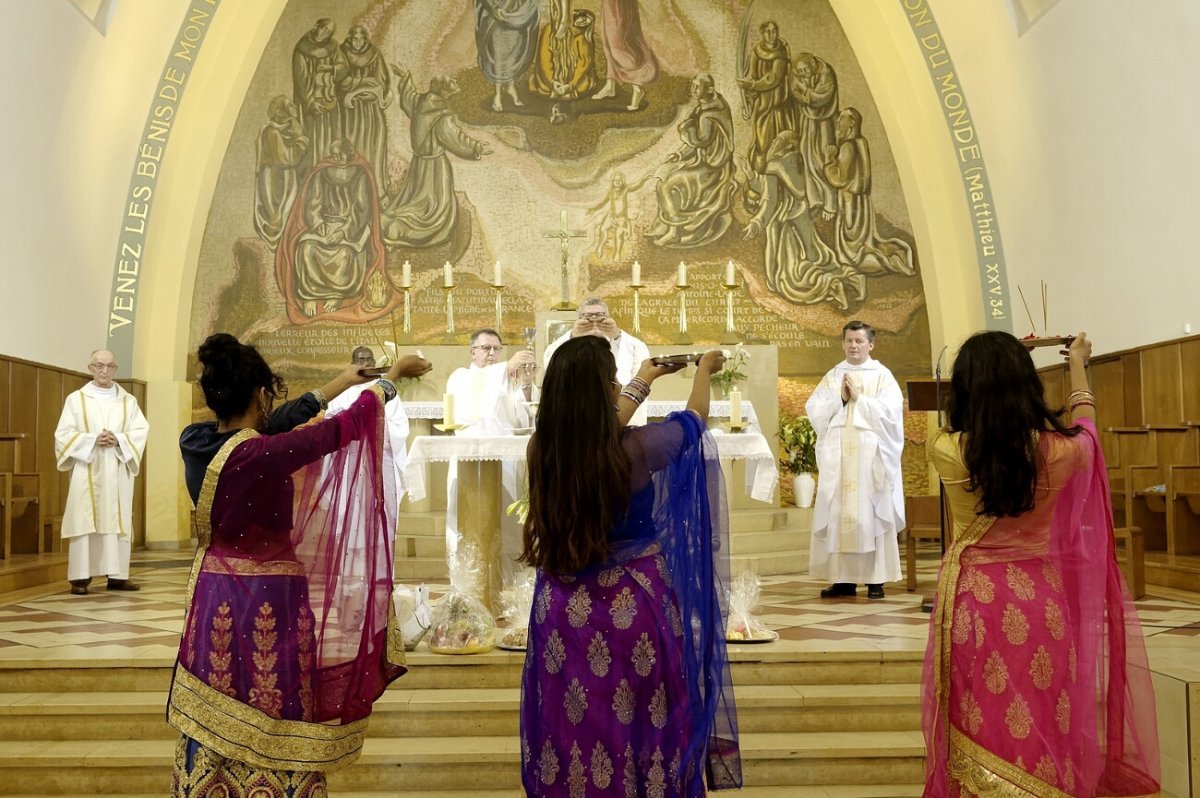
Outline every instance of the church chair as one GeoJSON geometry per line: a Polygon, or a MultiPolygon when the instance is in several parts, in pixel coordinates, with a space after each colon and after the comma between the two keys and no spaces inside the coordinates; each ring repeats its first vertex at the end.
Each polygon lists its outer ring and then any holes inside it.
{"type": "Polygon", "coordinates": [[[910,592],[915,591],[917,586],[916,565],[916,546],[918,541],[941,542],[941,526],[939,517],[941,508],[941,499],[939,495],[905,496],[906,529],[905,544],[905,567],[906,589],[910,592]]]}
{"type": "Polygon", "coordinates": [[[1113,530],[1116,542],[1124,548],[1124,560],[1119,564],[1133,599],[1143,598],[1145,592],[1144,537],[1141,529],[1137,527],[1120,527],[1113,530]]]}
{"type": "Polygon", "coordinates": [[[21,443],[26,436],[22,433],[0,433],[0,558],[11,559],[14,549],[14,542],[18,540],[26,544],[19,553],[42,553],[44,548],[42,532],[40,497],[40,477],[37,472],[22,472],[21,443]],[[23,522],[20,538],[14,524],[18,521],[23,522]]]}

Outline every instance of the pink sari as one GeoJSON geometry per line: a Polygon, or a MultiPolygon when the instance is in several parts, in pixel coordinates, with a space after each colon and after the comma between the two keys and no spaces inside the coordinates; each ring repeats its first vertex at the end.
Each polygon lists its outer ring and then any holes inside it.
{"type": "MultiPolygon", "coordinates": [[[[952,541],[942,563],[923,680],[923,726],[927,747],[925,796],[1037,796],[1046,798],[1153,795],[1159,791],[1159,756],[1152,686],[1139,622],[1116,562],[1106,473],[1095,427],[1086,420],[1076,438],[1045,432],[1038,443],[1042,461],[1034,510],[1015,518],[978,516],[952,541]]],[[[931,440],[930,450],[957,512],[968,506],[957,434],[931,440]]]]}

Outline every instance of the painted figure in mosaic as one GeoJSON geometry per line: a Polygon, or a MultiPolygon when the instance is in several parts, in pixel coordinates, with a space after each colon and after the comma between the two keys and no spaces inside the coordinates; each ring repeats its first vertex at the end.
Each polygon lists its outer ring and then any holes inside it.
{"type": "Polygon", "coordinates": [[[796,304],[818,304],[830,301],[840,310],[848,309],[850,299],[864,298],[866,282],[863,276],[846,265],[838,263],[835,253],[818,235],[812,218],[805,186],[804,166],[799,151],[799,140],[795,131],[785,131],[778,136],[770,148],[764,173],[758,176],[749,175],[748,182],[760,199],[756,213],[748,222],[743,236],[748,240],[761,234],[765,237],[763,259],[768,289],[796,304]]]}
{"type": "Polygon", "coordinates": [[[838,191],[835,248],[839,262],[852,267],[862,275],[877,276],[891,273],[910,275],[915,273],[911,249],[901,240],[884,238],[877,232],[875,215],[871,199],[871,165],[869,145],[861,130],[862,122],[861,114],[854,108],[846,108],[837,115],[837,147],[831,146],[826,149],[824,172],[828,181],[838,191]]]}
{"type": "Polygon", "coordinates": [[[668,156],[668,170],[657,188],[658,216],[648,235],[659,246],[686,248],[701,246],[718,240],[731,227],[733,196],[736,189],[732,113],[724,97],[715,90],[712,75],[702,74],[692,80],[690,92],[695,103],[677,127],[683,145],[668,156]]]}
{"type": "Polygon", "coordinates": [[[628,429],[625,424],[648,395],[654,379],[680,368],[643,363],[635,380],[622,387],[609,346],[597,336],[584,335],[563,343],[546,372],[538,416],[528,453],[530,498],[521,559],[538,570],[522,682],[521,724],[522,780],[526,794],[534,798],[583,795],[612,798],[634,795],[692,798],[712,789],[742,786],[735,708],[724,640],[728,516],[719,464],[706,429],[711,376],[725,361],[720,352],[708,352],[699,363],[687,409],[654,424],[628,429]]]}
{"type": "Polygon", "coordinates": [[[107,575],[108,590],[139,590],[138,585],[129,579],[133,521],[134,480],[140,472],[149,426],[135,398],[114,381],[117,365],[115,356],[105,349],[92,352],[87,368],[93,380],[67,396],[55,433],[55,456],[58,470],[71,472],[61,529],[62,539],[69,541],[67,575],[73,595],[87,594],[92,576],[107,575]]]}
{"type": "Polygon", "coordinates": [[[781,132],[796,129],[796,109],[792,99],[789,75],[791,66],[790,50],[786,41],[779,37],[778,25],[773,21],[765,21],[760,27],[760,40],[750,53],[748,74],[738,80],[744,99],[743,115],[750,121],[753,132],[747,155],[751,170],[757,173],[765,172],[768,148],[781,132]]]}
{"type": "Polygon", "coordinates": [[[595,13],[586,9],[570,10],[569,0],[552,0],[549,4],[549,21],[542,26],[538,36],[536,54],[529,80],[529,88],[533,92],[546,98],[572,100],[585,96],[599,82],[596,70],[596,48],[594,39],[595,13]]]}
{"type": "Polygon", "coordinates": [[[341,113],[341,135],[350,140],[355,150],[371,165],[376,186],[381,194],[387,191],[387,125],[384,111],[391,102],[391,73],[379,49],[370,41],[366,29],[361,26],[353,26],[339,48],[343,68],[336,81],[341,113]]]}
{"type": "Polygon", "coordinates": [[[355,363],[321,388],[275,408],[274,402],[286,394],[285,385],[254,348],[220,332],[199,347],[200,385],[217,421],[189,425],[180,437],[187,489],[195,504],[199,546],[187,590],[187,612],[166,717],[182,735],[177,748],[172,793],[177,798],[251,794],[265,798],[305,798],[326,795],[325,771],[352,764],[360,752],[372,705],[390,683],[405,672],[402,641],[388,630],[396,498],[390,454],[384,440],[384,406],[395,397],[394,379],[427,373],[433,366],[417,356],[399,358],[387,374],[340,414],[314,421],[329,399],[364,381],[355,363]],[[362,549],[338,545],[353,533],[361,536],[362,549]],[[361,569],[366,579],[350,578],[361,569]]]}
{"type": "Polygon", "coordinates": [[[832,220],[837,210],[836,192],[824,172],[827,149],[836,142],[835,120],[838,110],[838,85],[835,72],[828,63],[809,53],[801,53],[796,58],[791,73],[791,88],[797,107],[797,128],[805,170],[806,192],[814,211],[820,211],[825,219],[832,220]]]}
{"type": "Polygon", "coordinates": [[[904,444],[903,395],[891,371],[871,357],[876,331],[868,324],[855,320],[843,326],[841,345],[846,358],[826,374],[804,407],[817,435],[816,457],[820,476],[813,518],[809,568],[811,577],[833,582],[820,592],[821,598],[855,597],[858,584],[867,584],[869,599],[884,599],[883,584],[901,579],[897,534],[906,525],[901,460],[904,444]]]}
{"type": "Polygon", "coordinates": [[[304,134],[296,106],[288,97],[280,95],[274,98],[268,108],[269,120],[260,132],[257,142],[254,223],[257,234],[272,247],[277,246],[298,190],[297,169],[309,145],[309,140],[304,134]]]}
{"type": "Polygon", "coordinates": [[[611,176],[609,190],[603,199],[588,211],[592,213],[600,212],[600,220],[597,228],[596,237],[595,254],[602,260],[614,263],[623,260],[628,256],[634,233],[633,224],[635,217],[629,213],[629,194],[637,191],[654,177],[653,173],[645,175],[630,185],[622,172],[617,171],[611,176]]]}
{"type": "Polygon", "coordinates": [[[643,32],[640,17],[639,0],[601,0],[600,6],[601,38],[607,65],[606,81],[603,87],[593,95],[593,99],[603,99],[615,96],[618,83],[631,87],[631,98],[626,110],[637,111],[645,95],[645,87],[656,81],[659,74],[658,61],[643,32]]]}
{"type": "Polygon", "coordinates": [[[294,97],[310,146],[306,162],[311,165],[323,159],[330,151],[333,141],[341,136],[341,122],[336,85],[336,77],[345,70],[341,51],[333,37],[336,27],[331,19],[321,18],[294,46],[292,61],[292,72],[294,97]]]}
{"type": "Polygon", "coordinates": [[[475,34],[479,67],[484,76],[495,88],[491,107],[493,111],[503,112],[502,96],[506,94],[514,106],[524,106],[515,89],[515,81],[523,75],[533,61],[535,55],[539,16],[539,0],[475,0],[475,34]]]}
{"type": "Polygon", "coordinates": [[[1142,630],[1115,557],[1109,488],[1086,368],[1092,345],[1081,332],[1066,350],[1071,391],[1065,424],[1059,420],[1065,411],[1046,406],[1041,380],[1027,350],[1010,333],[979,332],[963,343],[954,362],[947,403],[948,425],[928,441],[928,451],[945,487],[954,525],[939,574],[922,687],[923,728],[927,745],[924,796],[1009,795],[1073,797],[1158,795],[1160,784],[1160,757],[1152,686],[1142,630]]]}
{"type": "Polygon", "coordinates": [[[370,165],[354,151],[351,142],[341,138],[333,143],[329,157],[317,164],[305,179],[276,253],[276,280],[287,302],[288,318],[298,324],[318,319],[362,322],[383,314],[395,301],[395,294],[385,274],[385,252],[380,234],[379,202],[370,165]]]}
{"type": "Polygon", "coordinates": [[[449,153],[477,161],[492,150],[487,143],[470,137],[460,128],[457,118],[447,107],[447,99],[459,91],[457,80],[449,77],[434,77],[426,93],[417,92],[410,73],[393,64],[400,104],[410,120],[410,135],[413,157],[403,183],[397,195],[390,199],[383,211],[384,238],[390,244],[417,247],[435,247],[452,240],[458,224],[458,208],[449,153]]]}

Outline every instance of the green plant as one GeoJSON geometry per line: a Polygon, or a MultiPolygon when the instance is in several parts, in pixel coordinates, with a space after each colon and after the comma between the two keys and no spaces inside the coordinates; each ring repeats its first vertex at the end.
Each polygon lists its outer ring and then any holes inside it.
{"type": "Polygon", "coordinates": [[[711,376],[710,383],[723,395],[727,396],[732,389],[737,383],[746,381],[748,376],[745,370],[751,354],[739,344],[727,358],[723,368],[711,376]]]}
{"type": "Polygon", "coordinates": [[[816,452],[817,435],[807,416],[780,413],[778,436],[781,443],[783,454],[780,465],[785,472],[795,475],[803,473],[817,473],[816,452]]]}

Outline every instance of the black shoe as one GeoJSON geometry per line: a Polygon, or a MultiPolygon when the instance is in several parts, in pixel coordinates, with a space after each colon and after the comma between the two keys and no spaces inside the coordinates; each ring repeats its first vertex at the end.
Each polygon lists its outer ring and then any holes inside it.
{"type": "Polygon", "coordinates": [[[855,597],[857,594],[856,589],[856,585],[851,583],[834,583],[829,587],[820,591],[820,598],[855,597]]]}
{"type": "Polygon", "coordinates": [[[87,579],[69,580],[71,585],[70,593],[74,595],[88,595],[88,586],[91,580],[88,577],[87,579]]]}
{"type": "Polygon", "coordinates": [[[878,584],[867,584],[868,590],[867,595],[868,599],[881,599],[885,598],[885,595],[882,583],[878,584]]]}
{"type": "Polygon", "coordinates": [[[115,579],[109,578],[107,584],[107,590],[136,591],[140,590],[140,586],[128,579],[115,579]]]}

